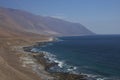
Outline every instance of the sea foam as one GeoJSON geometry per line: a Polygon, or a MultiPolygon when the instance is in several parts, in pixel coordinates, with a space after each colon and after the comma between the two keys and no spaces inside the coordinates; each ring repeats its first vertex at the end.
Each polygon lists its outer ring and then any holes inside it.
{"type": "Polygon", "coordinates": [[[45,57],[47,61],[48,60],[49,63],[57,63],[59,65],[51,67],[50,69],[55,71],[58,72],[64,72],[77,73],[75,70],[77,70],[77,67],[75,66],[69,65],[65,63],[67,62],[59,60],[56,55],[53,54],[45,51],[39,51],[39,53],[43,53],[44,55],[44,59],[45,57]]]}

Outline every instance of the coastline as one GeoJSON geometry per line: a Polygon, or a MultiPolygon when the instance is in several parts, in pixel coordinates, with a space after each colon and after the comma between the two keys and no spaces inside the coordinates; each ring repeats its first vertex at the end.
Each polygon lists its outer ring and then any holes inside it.
{"type": "MultiPolygon", "coordinates": [[[[73,78],[73,75],[69,75],[69,76],[68,75],[67,73],[53,73],[51,76],[51,73],[50,73],[45,70],[45,66],[40,64],[40,62],[38,62],[34,57],[33,59],[33,55],[28,55],[32,53],[31,52],[27,52],[23,50],[23,47],[28,47],[36,45],[40,42],[42,43],[47,42],[50,40],[51,41],[54,39],[37,39],[31,40],[30,38],[30,40],[26,38],[25,39],[21,38],[0,38],[0,45],[1,43],[0,48],[0,78],[1,78],[0,80],[43,80],[47,79],[52,80],[58,80],[60,79],[54,79],[52,78],[56,77],[60,78],[58,77],[64,78],[60,80],[85,80],[87,79],[66,79],[66,77],[70,77],[68,78],[72,77],[73,78]],[[38,64],[40,65],[38,65],[34,64],[34,62],[38,64]],[[39,69],[40,67],[40,71],[39,69]],[[38,71],[40,72],[37,72],[38,71]]],[[[85,78],[86,76],[87,75],[88,77],[88,79],[86,80],[96,80],[98,79],[93,79],[94,78],[94,74],[92,79],[91,79],[91,75],[90,75],[85,74],[85,78]]],[[[107,79],[109,78],[98,78],[100,80],[107,79]]],[[[44,56],[42,55],[41,55],[42,57],[44,56]]]]}
{"type": "MultiPolygon", "coordinates": [[[[23,55],[21,51],[20,53],[18,49],[19,46],[30,45],[34,43],[34,41],[27,40],[27,38],[24,38],[24,39],[21,37],[17,38],[19,37],[15,38],[17,37],[13,37],[9,38],[0,38],[0,80],[42,80],[40,76],[39,76],[29,68],[23,67],[20,65],[22,64],[19,58],[23,55]]],[[[39,39],[42,40],[44,39],[39,39]]],[[[33,39],[32,37],[31,39],[33,39]]]]}
{"type": "Polygon", "coordinates": [[[43,68],[46,68],[42,65],[34,58],[33,57],[31,53],[31,52],[24,51],[23,47],[35,45],[38,43],[42,43],[54,41],[55,40],[51,37],[45,40],[36,40],[31,43],[23,45],[17,46],[12,47],[15,48],[13,49],[20,53],[19,60],[21,62],[21,66],[24,68],[28,68],[29,69],[34,73],[36,73],[36,76],[37,74],[40,78],[40,80],[55,80],[53,76],[49,75],[51,74],[44,70],[46,69],[43,68]]]}
{"type": "MultiPolygon", "coordinates": [[[[29,47],[30,46],[36,45],[38,42],[44,43],[45,42],[53,41],[54,39],[52,39],[50,38],[50,39],[48,38],[47,39],[35,39],[35,40],[30,40],[29,41],[27,39],[25,40],[25,39],[18,38],[17,39],[15,38],[14,40],[13,38],[4,38],[0,40],[1,46],[0,46],[0,49],[1,51],[0,51],[0,63],[1,64],[0,67],[1,69],[0,69],[0,73],[1,75],[0,76],[2,80],[87,80],[85,79],[86,75],[84,76],[84,75],[74,75],[74,74],[68,74],[68,73],[64,73],[62,72],[60,73],[60,72],[54,72],[54,73],[51,73],[46,70],[47,69],[46,67],[48,67],[49,70],[49,67],[50,67],[57,64],[57,63],[54,63],[54,64],[49,64],[47,63],[47,64],[43,62],[43,64],[42,64],[36,59],[34,54],[31,54],[31,52],[27,52],[23,50],[23,47],[26,47],[26,46],[29,47]],[[43,64],[45,64],[44,66],[43,64]],[[45,66],[46,64],[47,66],[45,66]],[[50,66],[48,67],[48,65],[50,66]],[[33,56],[34,56],[34,57],[33,56]],[[46,68],[46,69],[45,69],[46,68]],[[8,73],[9,72],[9,73],[8,73]]],[[[41,55],[41,58],[43,58],[43,55],[41,55]]],[[[42,59],[46,61],[46,59],[42,59]]],[[[38,56],[38,55],[37,55],[38,56]]],[[[40,56],[40,55],[39,55],[40,56]]]]}
{"type": "Polygon", "coordinates": [[[22,65],[25,66],[30,67],[31,65],[32,70],[36,72],[39,76],[42,76],[42,79],[45,80],[88,80],[88,79],[87,75],[81,74],[77,74],[65,72],[50,72],[49,69],[54,66],[58,65],[58,63],[56,62],[48,62],[50,61],[49,58],[45,58],[46,54],[45,56],[46,52],[39,51],[41,52],[32,51],[32,47],[33,49],[35,45],[36,48],[36,46],[40,46],[44,45],[49,42],[52,42],[56,39],[49,39],[51,40],[40,42],[35,42],[37,43],[30,45],[32,46],[25,46],[21,48],[21,51],[23,51],[23,49],[26,56],[22,57],[21,59],[24,64],[22,65]]]}
{"type": "MultiPolygon", "coordinates": [[[[21,57],[26,57],[22,48],[22,47],[27,46],[29,46],[35,44],[35,42],[44,42],[49,41],[49,37],[42,37],[38,38],[34,37],[36,38],[32,37],[34,38],[30,37],[12,37],[8,38],[7,37],[3,38],[0,38],[0,80],[45,80],[41,78],[44,76],[46,77],[50,75],[49,74],[45,72],[45,74],[40,76],[34,71],[32,70],[31,66],[26,67],[24,66],[23,65],[22,60],[21,62],[21,57]],[[44,75],[47,74],[47,76],[44,75]]],[[[28,59],[30,58],[27,59],[23,58],[26,60],[30,60],[32,58],[28,59]]],[[[26,51],[25,53],[27,53],[26,51]]],[[[36,67],[38,67],[37,65],[36,67]]]]}
{"type": "Polygon", "coordinates": [[[31,56],[33,55],[29,52],[24,51],[22,48],[18,48],[20,49],[18,50],[24,54],[21,56],[20,55],[20,60],[22,63],[22,67],[30,68],[33,72],[37,73],[38,77],[39,75],[41,79],[44,80],[53,80],[53,77],[51,76],[50,75],[47,71],[44,70],[44,66],[38,63],[38,61],[31,56]]]}

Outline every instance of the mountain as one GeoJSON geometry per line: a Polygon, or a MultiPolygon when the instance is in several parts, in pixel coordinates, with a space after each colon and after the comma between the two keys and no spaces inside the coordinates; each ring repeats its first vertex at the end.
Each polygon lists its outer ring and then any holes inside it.
{"type": "Polygon", "coordinates": [[[14,36],[12,35],[16,36],[25,35],[30,36],[42,34],[47,35],[64,36],[75,36],[86,35],[90,35],[94,34],[94,33],[86,28],[82,25],[78,23],[74,23],[67,21],[55,18],[42,16],[38,15],[35,15],[31,13],[21,10],[16,9],[6,8],[0,7],[0,36],[14,36]]]}

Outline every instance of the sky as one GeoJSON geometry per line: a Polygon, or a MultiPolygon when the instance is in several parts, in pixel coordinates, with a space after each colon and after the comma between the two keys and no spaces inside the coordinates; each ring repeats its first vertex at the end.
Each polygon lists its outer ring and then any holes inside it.
{"type": "Polygon", "coordinates": [[[31,12],[38,15],[49,16],[51,16],[57,18],[63,19],[68,21],[75,22],[79,23],[85,26],[85,27],[98,34],[120,34],[120,0],[0,0],[0,6],[3,7],[11,8],[20,9],[31,12]]]}

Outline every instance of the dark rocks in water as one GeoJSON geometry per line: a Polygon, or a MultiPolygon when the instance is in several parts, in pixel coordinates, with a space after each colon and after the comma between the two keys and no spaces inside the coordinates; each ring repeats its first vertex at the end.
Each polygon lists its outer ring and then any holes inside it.
{"type": "Polygon", "coordinates": [[[38,62],[44,66],[46,71],[47,71],[52,67],[56,65],[58,65],[58,63],[52,62],[50,64],[49,60],[48,60],[45,58],[43,57],[45,56],[44,53],[39,53],[41,54],[32,54],[32,55],[38,62]]]}
{"type": "Polygon", "coordinates": [[[36,42],[37,47],[38,46],[42,46],[47,44],[48,43],[50,42],[36,42]]]}
{"type": "MultiPolygon", "coordinates": [[[[35,45],[27,47],[23,47],[24,51],[28,52],[32,52],[31,53],[30,55],[37,60],[37,62],[44,66],[45,70],[49,72],[54,78],[55,76],[55,80],[88,80],[87,77],[87,75],[77,74],[70,73],[66,72],[67,73],[63,72],[51,72],[49,71],[51,67],[57,66],[59,64],[55,62],[50,62],[50,60],[46,58],[45,59],[45,55],[44,52],[40,51],[42,52],[35,52],[31,50],[35,47],[39,47],[40,45],[44,45],[47,43],[41,43],[43,42],[39,43],[38,41],[37,45],[35,45]]],[[[71,69],[74,67],[70,67],[71,69]]]]}
{"type": "Polygon", "coordinates": [[[62,72],[59,72],[51,74],[58,80],[87,80],[86,77],[88,76],[84,75],[78,74],[64,73],[62,72]]]}
{"type": "MultiPolygon", "coordinates": [[[[56,79],[57,80],[88,80],[84,77],[88,77],[86,75],[78,74],[67,73],[61,72],[51,72],[51,73],[56,79]]],[[[44,66],[46,71],[47,71],[52,67],[58,65],[58,63],[52,62],[51,63],[47,61],[47,59],[43,57],[45,56],[44,53],[36,54],[37,53],[31,55],[38,61],[38,62],[44,66]]]]}
{"type": "Polygon", "coordinates": [[[36,44],[32,46],[24,47],[23,48],[24,51],[34,53],[39,53],[31,50],[34,48],[38,48],[38,47],[46,45],[46,44],[50,42],[36,42],[36,44]]]}
{"type": "Polygon", "coordinates": [[[31,51],[33,47],[34,46],[31,46],[27,47],[23,47],[23,50],[27,52],[31,52],[31,51]]]}

